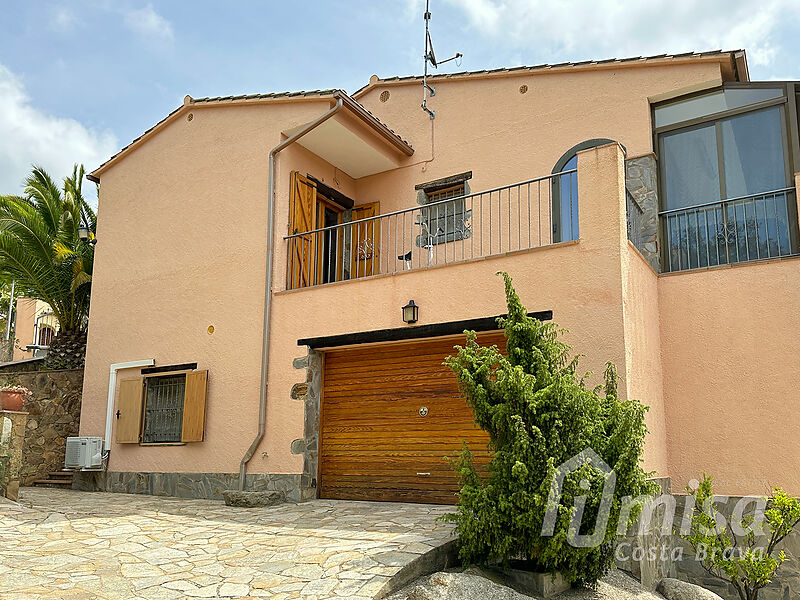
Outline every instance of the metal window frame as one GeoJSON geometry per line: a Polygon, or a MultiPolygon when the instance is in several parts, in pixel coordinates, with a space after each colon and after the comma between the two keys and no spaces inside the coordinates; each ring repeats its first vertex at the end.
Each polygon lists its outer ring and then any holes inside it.
{"type": "MultiPolygon", "coordinates": [[[[720,192],[719,202],[726,202],[726,190],[721,128],[721,121],[748,113],[763,111],[778,106],[782,106],[781,130],[784,155],[784,165],[785,179],[787,187],[794,186],[794,173],[800,172],[800,142],[798,96],[800,92],[800,83],[791,81],[771,81],[767,82],[729,82],[719,86],[694,92],[678,97],[651,104],[651,123],[655,124],[655,110],[663,106],[678,103],[698,97],[723,92],[727,89],[742,89],[763,88],[783,89],[784,96],[699,117],[653,129],[653,147],[658,163],[663,153],[661,142],[662,136],[684,130],[696,129],[713,124],[715,128],[720,192]]],[[[795,248],[800,240],[798,229],[798,208],[796,202],[788,206],[790,225],[790,247],[795,248]]],[[[666,211],[665,198],[664,172],[663,165],[659,165],[657,183],[659,215],[666,211]]],[[[660,240],[667,240],[666,223],[664,219],[660,219],[659,228],[660,240]]],[[[665,270],[665,254],[668,250],[665,244],[660,244],[662,248],[660,259],[661,270],[665,270]]]]}

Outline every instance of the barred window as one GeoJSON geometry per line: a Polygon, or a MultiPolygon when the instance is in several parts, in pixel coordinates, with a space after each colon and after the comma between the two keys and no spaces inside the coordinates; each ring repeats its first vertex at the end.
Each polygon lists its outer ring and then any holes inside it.
{"type": "Polygon", "coordinates": [[[420,234],[416,240],[417,246],[422,247],[458,240],[468,239],[471,235],[469,220],[471,216],[471,211],[466,209],[465,195],[469,193],[466,181],[471,176],[471,172],[445,179],[440,181],[447,181],[449,185],[443,186],[434,182],[417,187],[424,192],[424,204],[433,206],[422,208],[419,216],[420,234]],[[452,198],[452,202],[445,201],[452,198]]]}
{"type": "Polygon", "coordinates": [[[178,443],[182,441],[182,436],[184,401],[186,385],[186,374],[181,374],[166,376],[152,377],[146,378],[146,386],[144,424],[142,436],[142,443],[178,443]]]}

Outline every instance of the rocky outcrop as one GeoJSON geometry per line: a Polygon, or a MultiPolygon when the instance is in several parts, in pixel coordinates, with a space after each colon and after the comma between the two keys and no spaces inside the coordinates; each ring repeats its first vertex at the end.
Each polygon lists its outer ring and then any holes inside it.
{"type": "MultiPolygon", "coordinates": [[[[472,567],[463,572],[440,572],[421,578],[391,596],[386,600],[534,600],[538,597],[524,595],[509,587],[493,572],[472,567]]],[[[619,571],[615,570],[598,582],[596,589],[570,589],[554,597],[553,600],[663,600],[663,597],[646,589],[637,581],[619,571]]]]}
{"type": "Polygon", "coordinates": [[[676,579],[672,578],[665,578],[660,581],[656,589],[660,593],[668,600],[723,600],[719,595],[699,586],[676,579]]]}
{"type": "Polygon", "coordinates": [[[501,585],[479,575],[464,573],[454,573],[441,572],[428,576],[413,587],[407,595],[396,595],[391,598],[395,600],[454,600],[485,600],[490,598],[494,600],[527,600],[531,597],[521,594],[508,587],[501,585]]]}

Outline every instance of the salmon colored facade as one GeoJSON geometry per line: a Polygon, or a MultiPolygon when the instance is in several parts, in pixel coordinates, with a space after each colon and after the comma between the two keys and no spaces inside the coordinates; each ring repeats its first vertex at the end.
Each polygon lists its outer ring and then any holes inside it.
{"type": "Polygon", "coordinates": [[[16,305],[14,329],[15,341],[12,360],[16,361],[26,359],[33,358],[37,355],[34,349],[46,350],[50,342],[59,330],[58,322],[50,306],[46,303],[32,298],[21,297],[16,300],[16,305]]]}
{"type": "MultiPolygon", "coordinates": [[[[418,79],[373,80],[350,99],[332,92],[186,101],[182,107],[92,174],[102,184],[80,434],[105,436],[110,365],[153,358],[155,366],[192,364],[208,373],[203,442],[153,445],[115,442],[112,431],[105,489],[175,494],[170,485],[129,483],[139,474],[173,474],[197,482],[202,473],[235,483],[243,456],[258,432],[266,260],[272,262],[265,430],[246,471],[262,487],[289,485],[295,497],[314,497],[316,484],[318,408],[298,397],[297,384],[307,381],[306,365],[342,336],[404,329],[400,308],[413,298],[420,309],[418,327],[501,315],[505,311],[499,269],[509,272],[529,311],[550,311],[596,383],[608,359],[616,364],[623,380],[621,394],[649,405],[645,468],[672,480],[676,490],[705,471],[716,476],[721,493],[746,494],[774,484],[800,494],[800,475],[785,467],[800,460],[800,447],[791,408],[800,366],[794,358],[800,349],[800,262],[790,257],[661,273],[657,261],[631,243],[628,167],[639,158],[657,157],[652,104],[748,79],[743,53],[710,54],[433,78],[436,94],[428,100],[434,120],[420,109],[422,87],[418,79]],[[469,172],[463,192],[473,194],[543,177],[534,211],[521,202],[525,187],[511,187],[493,215],[473,197],[449,217],[409,212],[409,232],[400,232],[397,216],[364,221],[364,227],[333,228],[293,240],[315,240],[313,265],[287,236],[297,229],[297,197],[292,190],[293,172],[314,178],[317,192],[353,200],[336,218],[377,201],[374,217],[416,208],[425,184],[469,172]],[[577,211],[576,235],[555,237],[556,193],[563,199],[566,179],[549,176],[570,148],[577,159],[577,211]],[[340,104],[340,111],[274,156],[274,236],[268,241],[269,151],[340,104]],[[491,233],[507,238],[495,250],[475,252],[477,239],[488,241],[491,233]],[[470,219],[469,232],[449,230],[451,220],[470,219]],[[524,245],[522,228],[548,234],[524,245]],[[434,245],[429,229],[439,226],[443,240],[434,245]],[[297,340],[315,340],[311,354],[297,340]],[[445,265],[439,253],[450,251],[454,259],[445,265]],[[369,263],[371,272],[352,276],[369,263]]],[[[140,376],[138,367],[117,371],[117,381],[140,376]]],[[[112,412],[119,407],[119,391],[112,398],[112,412]]],[[[386,344],[378,336],[357,338],[386,344]]]]}

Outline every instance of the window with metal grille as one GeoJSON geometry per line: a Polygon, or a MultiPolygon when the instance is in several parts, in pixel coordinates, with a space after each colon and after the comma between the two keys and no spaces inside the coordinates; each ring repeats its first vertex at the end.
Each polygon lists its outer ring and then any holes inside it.
{"type": "Polygon", "coordinates": [[[421,209],[420,214],[420,224],[421,232],[417,240],[420,247],[469,238],[471,233],[467,222],[471,212],[466,210],[464,197],[466,193],[466,184],[462,182],[458,184],[437,190],[425,191],[426,204],[431,206],[421,209]],[[444,201],[452,198],[453,202],[444,201]]]}
{"type": "Polygon", "coordinates": [[[142,443],[176,443],[182,441],[183,414],[186,383],[186,374],[181,374],[146,378],[146,385],[144,420],[142,443]]]}

